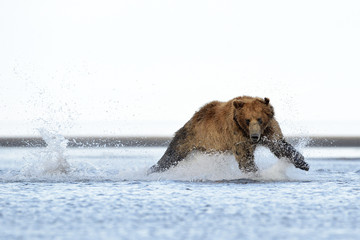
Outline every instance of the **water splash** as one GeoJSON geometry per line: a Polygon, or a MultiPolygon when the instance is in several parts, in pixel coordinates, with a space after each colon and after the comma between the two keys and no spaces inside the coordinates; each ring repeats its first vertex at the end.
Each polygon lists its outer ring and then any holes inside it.
{"type": "Polygon", "coordinates": [[[28,160],[26,165],[25,165],[21,171],[25,176],[34,177],[65,174],[69,173],[71,169],[69,164],[67,160],[66,151],[68,140],[66,139],[60,134],[54,131],[51,131],[41,127],[38,131],[43,139],[47,145],[45,149],[38,150],[33,153],[28,160]]]}
{"type": "Polygon", "coordinates": [[[285,159],[278,159],[274,156],[265,148],[261,148],[255,152],[256,163],[259,168],[259,172],[255,173],[244,173],[239,170],[236,160],[232,154],[206,154],[198,152],[194,152],[192,153],[175,167],[171,168],[167,171],[160,173],[154,173],[147,176],[148,180],[170,180],[193,181],[227,181],[239,179],[247,179],[257,181],[288,181],[305,180],[298,173],[299,170],[294,168],[292,164],[285,159]]]}
{"type": "MultiPolygon", "coordinates": [[[[245,173],[240,171],[234,156],[231,154],[207,154],[199,152],[193,152],[189,155],[175,167],[161,173],[154,173],[149,175],[146,179],[153,180],[170,180],[193,181],[227,181],[241,179],[247,179],[257,181],[306,181],[308,177],[307,172],[297,169],[285,158],[279,159],[272,154],[268,148],[262,147],[258,147],[255,152],[255,161],[259,169],[258,173],[245,173]]],[[[301,152],[308,142],[308,139],[299,139],[295,147],[301,152]]],[[[141,174],[145,175],[145,171],[141,174]]],[[[140,172],[135,175],[140,175],[140,172]]]]}
{"type": "Polygon", "coordinates": [[[48,181],[52,182],[85,181],[97,182],[100,181],[175,181],[197,181],[201,182],[208,181],[212,182],[225,181],[236,181],[243,179],[258,182],[287,181],[308,181],[311,177],[311,173],[297,169],[285,159],[277,159],[266,147],[259,147],[255,152],[255,162],[259,168],[259,172],[255,174],[245,174],[239,170],[236,160],[232,154],[206,154],[199,152],[193,152],[175,167],[171,168],[167,171],[160,173],[147,174],[147,170],[159,159],[165,150],[165,148],[85,148],[81,149],[77,148],[66,149],[67,141],[61,134],[54,131],[50,131],[45,129],[39,129],[40,134],[47,144],[46,149],[35,149],[33,154],[25,159],[27,162],[20,172],[16,172],[9,173],[9,176],[1,175],[0,178],[9,181],[48,181]]]}

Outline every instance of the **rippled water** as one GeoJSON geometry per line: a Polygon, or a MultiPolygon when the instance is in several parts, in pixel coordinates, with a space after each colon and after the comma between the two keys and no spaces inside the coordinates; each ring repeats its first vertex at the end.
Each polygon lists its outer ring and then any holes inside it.
{"type": "Polygon", "coordinates": [[[256,160],[261,170],[260,176],[249,176],[240,173],[233,157],[229,155],[215,155],[209,156],[195,153],[177,167],[161,174],[146,175],[146,170],[160,158],[166,148],[107,148],[63,149],[57,152],[53,149],[31,148],[18,149],[14,148],[0,148],[0,239],[358,239],[360,233],[360,161],[352,159],[360,156],[360,149],[303,149],[312,170],[305,172],[294,168],[283,161],[279,161],[265,148],[256,152],[256,160]],[[344,160],[350,156],[351,160],[344,160]]]}

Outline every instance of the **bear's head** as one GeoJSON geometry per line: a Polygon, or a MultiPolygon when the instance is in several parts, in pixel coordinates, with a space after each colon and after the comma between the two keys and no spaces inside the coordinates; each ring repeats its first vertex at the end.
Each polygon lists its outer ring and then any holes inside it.
{"type": "Polygon", "coordinates": [[[268,125],[270,121],[274,116],[274,112],[273,107],[269,104],[270,100],[267,98],[262,99],[260,98],[248,98],[240,98],[234,99],[233,103],[234,109],[234,120],[237,126],[244,131],[246,135],[250,138],[252,142],[257,143],[261,138],[261,136],[268,125]]]}

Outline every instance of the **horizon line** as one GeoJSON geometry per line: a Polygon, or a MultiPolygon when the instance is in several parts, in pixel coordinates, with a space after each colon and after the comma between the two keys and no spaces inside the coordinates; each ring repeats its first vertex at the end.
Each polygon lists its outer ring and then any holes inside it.
{"type": "MultiPolygon", "coordinates": [[[[166,147],[170,142],[173,137],[169,136],[64,136],[67,142],[67,147],[73,148],[90,147],[166,147]]],[[[290,143],[295,144],[305,143],[305,147],[360,147],[360,136],[289,136],[285,137],[290,143]]],[[[43,138],[39,136],[0,136],[0,147],[44,147],[47,145],[43,138]]]]}

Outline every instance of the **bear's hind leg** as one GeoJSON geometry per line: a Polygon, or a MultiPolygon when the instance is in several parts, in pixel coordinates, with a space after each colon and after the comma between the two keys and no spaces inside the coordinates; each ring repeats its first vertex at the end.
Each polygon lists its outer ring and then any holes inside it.
{"type": "Polygon", "coordinates": [[[169,147],[159,161],[149,169],[147,173],[150,174],[156,172],[162,172],[167,170],[171,167],[175,166],[182,160],[186,157],[188,152],[182,152],[178,151],[170,145],[169,147]]]}

